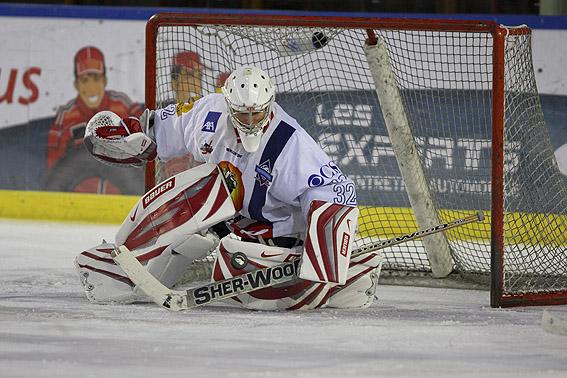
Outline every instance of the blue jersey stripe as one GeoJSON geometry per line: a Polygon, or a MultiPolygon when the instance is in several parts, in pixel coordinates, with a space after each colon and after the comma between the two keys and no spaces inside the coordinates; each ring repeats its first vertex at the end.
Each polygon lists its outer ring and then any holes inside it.
{"type": "Polygon", "coordinates": [[[272,224],[263,215],[262,210],[265,204],[267,191],[268,187],[271,183],[273,177],[271,170],[288,141],[296,130],[290,125],[282,120],[278,125],[268,141],[260,159],[259,164],[256,168],[256,178],[248,209],[249,214],[252,219],[272,224]]]}

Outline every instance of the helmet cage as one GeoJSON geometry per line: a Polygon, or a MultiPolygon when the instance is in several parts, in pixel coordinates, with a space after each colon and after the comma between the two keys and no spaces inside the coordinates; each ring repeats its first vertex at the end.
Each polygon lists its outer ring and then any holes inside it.
{"type": "Polygon", "coordinates": [[[248,107],[236,105],[230,102],[229,98],[225,97],[227,103],[230,116],[233,126],[241,132],[247,135],[256,135],[261,132],[268,123],[270,119],[271,107],[273,100],[273,95],[267,103],[255,106],[248,107]],[[259,121],[255,123],[252,122],[253,114],[264,112],[263,118],[259,121]],[[248,123],[241,121],[242,120],[236,116],[239,114],[248,114],[248,123]]]}

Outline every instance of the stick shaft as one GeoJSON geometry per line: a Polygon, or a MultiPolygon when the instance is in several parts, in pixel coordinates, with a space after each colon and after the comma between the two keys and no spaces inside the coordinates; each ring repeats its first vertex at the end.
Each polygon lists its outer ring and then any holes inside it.
{"type": "Polygon", "coordinates": [[[433,234],[470,223],[477,222],[482,220],[485,218],[481,210],[475,214],[466,217],[453,220],[447,223],[443,223],[426,229],[417,231],[390,239],[374,243],[357,249],[352,252],[351,257],[354,257],[404,243],[408,241],[418,239],[433,234]]]}

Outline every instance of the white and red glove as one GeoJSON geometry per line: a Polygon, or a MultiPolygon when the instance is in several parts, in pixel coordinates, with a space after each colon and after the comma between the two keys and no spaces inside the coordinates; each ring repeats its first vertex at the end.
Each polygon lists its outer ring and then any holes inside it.
{"type": "Polygon", "coordinates": [[[122,166],[135,166],[139,167],[150,161],[155,159],[157,155],[157,146],[153,139],[148,135],[150,130],[150,122],[153,116],[153,111],[146,109],[139,119],[134,117],[129,117],[122,119],[116,114],[110,111],[102,111],[95,114],[87,124],[84,137],[84,143],[89,152],[98,160],[106,164],[122,166]]]}

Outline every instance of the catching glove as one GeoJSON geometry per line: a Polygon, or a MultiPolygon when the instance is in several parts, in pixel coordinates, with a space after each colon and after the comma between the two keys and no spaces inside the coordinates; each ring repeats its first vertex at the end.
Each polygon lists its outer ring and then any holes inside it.
{"type": "Polygon", "coordinates": [[[146,109],[139,119],[134,117],[129,117],[121,119],[118,115],[110,111],[102,111],[94,115],[88,123],[85,130],[84,143],[88,151],[98,160],[106,164],[121,166],[132,166],[141,167],[147,162],[156,158],[157,154],[157,145],[151,137],[151,125],[154,112],[150,110],[146,109]]]}

